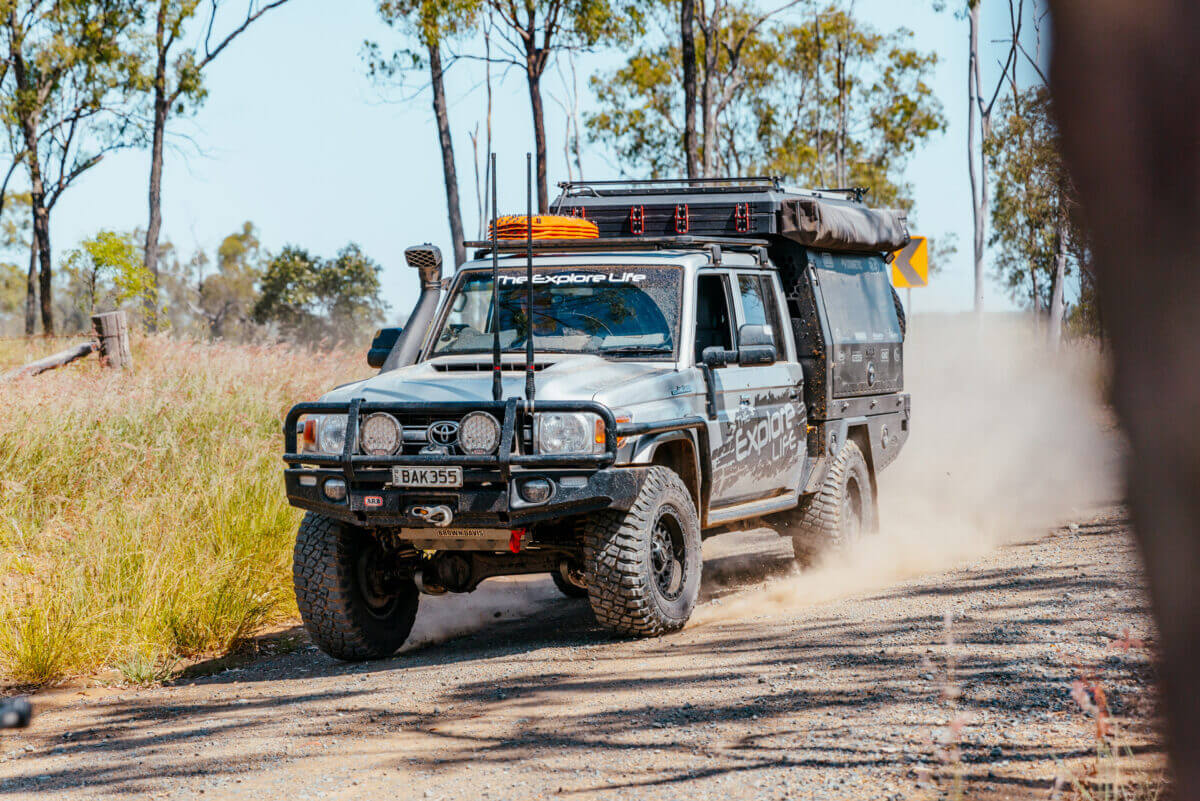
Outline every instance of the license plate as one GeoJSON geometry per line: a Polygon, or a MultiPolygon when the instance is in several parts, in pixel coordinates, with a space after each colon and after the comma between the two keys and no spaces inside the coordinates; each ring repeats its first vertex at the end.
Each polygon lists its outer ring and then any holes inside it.
{"type": "Polygon", "coordinates": [[[462,467],[419,467],[393,466],[392,471],[392,485],[399,487],[436,488],[462,488],[462,467]]]}

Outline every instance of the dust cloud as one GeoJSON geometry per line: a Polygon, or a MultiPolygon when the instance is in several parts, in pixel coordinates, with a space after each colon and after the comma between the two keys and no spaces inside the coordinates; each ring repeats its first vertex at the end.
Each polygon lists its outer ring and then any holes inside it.
{"type": "MultiPolygon", "coordinates": [[[[738,583],[752,582],[754,587],[699,604],[691,624],[775,614],[877,588],[926,573],[952,568],[1001,544],[1027,538],[1086,515],[1089,510],[1121,498],[1118,468],[1122,442],[1103,400],[1104,362],[1095,346],[1071,345],[1058,354],[1050,352],[1025,318],[998,315],[981,329],[971,316],[918,316],[911,325],[905,348],[906,391],[912,394],[911,434],[898,460],[879,475],[881,531],[853,551],[828,557],[821,565],[797,575],[778,577],[781,550],[761,535],[725,534],[709,542],[720,552],[739,554],[738,583]],[[746,569],[752,561],[760,562],[760,569],[746,569]]],[[[417,649],[477,631],[497,622],[548,613],[566,603],[547,576],[488,579],[472,594],[423,598],[414,629],[403,651],[417,649]]],[[[713,594],[723,580],[717,570],[706,582],[705,596],[713,594]]]]}
{"type": "Polygon", "coordinates": [[[1119,462],[1123,442],[1103,401],[1106,370],[1097,347],[1075,343],[1056,353],[1049,351],[1026,317],[996,316],[981,327],[969,315],[916,317],[905,345],[905,389],[912,394],[911,432],[901,456],[879,476],[881,531],[850,552],[830,555],[818,567],[698,608],[694,623],[774,613],[877,588],[925,573],[951,568],[996,546],[1029,537],[1086,515],[1089,510],[1120,499],[1119,462]]]}
{"type": "Polygon", "coordinates": [[[564,597],[547,576],[528,577],[516,576],[494,578],[484,581],[474,592],[466,594],[449,593],[435,597],[422,596],[413,630],[402,649],[402,653],[436,644],[481,630],[490,625],[504,621],[528,617],[534,614],[550,610],[564,601],[564,597]]]}

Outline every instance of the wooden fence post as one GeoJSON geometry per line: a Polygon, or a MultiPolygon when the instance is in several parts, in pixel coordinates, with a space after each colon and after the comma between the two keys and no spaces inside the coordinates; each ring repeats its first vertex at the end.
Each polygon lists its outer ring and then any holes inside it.
{"type": "Polygon", "coordinates": [[[125,310],[92,315],[93,330],[99,342],[99,358],[102,366],[114,369],[132,369],[132,358],[129,345],[127,317],[125,310]]]}

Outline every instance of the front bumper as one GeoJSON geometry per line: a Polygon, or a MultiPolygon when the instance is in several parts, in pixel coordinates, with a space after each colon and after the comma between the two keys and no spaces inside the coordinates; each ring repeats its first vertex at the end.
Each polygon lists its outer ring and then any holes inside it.
{"type": "Polygon", "coordinates": [[[431,527],[428,521],[411,513],[414,506],[448,506],[453,513],[452,526],[516,528],[539,522],[605,509],[627,510],[633,503],[645,474],[645,467],[614,467],[619,439],[704,425],[698,416],[645,424],[617,423],[610,408],[592,401],[548,401],[531,404],[517,397],[500,402],[402,403],[364,402],[361,398],[339,403],[302,403],[290,409],[285,421],[285,487],[290,504],[339,520],[367,527],[431,527]],[[476,410],[489,412],[502,419],[499,449],[492,455],[414,454],[371,456],[354,453],[360,415],[385,411],[403,418],[406,414],[461,416],[476,410]],[[605,427],[605,451],[596,454],[568,455],[524,453],[519,433],[530,421],[534,409],[538,412],[588,412],[598,415],[605,427]],[[297,452],[296,423],[305,414],[348,414],[345,449],[340,455],[297,452]],[[391,467],[401,465],[462,467],[463,487],[454,489],[416,489],[391,486],[391,467]],[[522,499],[517,485],[531,478],[545,478],[553,483],[553,495],[542,503],[529,503],[522,499]],[[345,500],[330,501],[323,490],[325,480],[339,478],[348,486],[345,500]]]}
{"type": "Polygon", "coordinates": [[[430,523],[410,512],[415,506],[448,506],[453,514],[452,527],[519,528],[540,522],[605,509],[629,509],[639,490],[647,468],[612,468],[584,473],[576,471],[520,471],[504,482],[496,475],[465,471],[463,488],[451,490],[399,489],[387,485],[386,481],[362,480],[348,483],[347,498],[342,501],[331,501],[324,495],[323,484],[328,477],[345,478],[340,469],[300,468],[285,469],[285,484],[288,500],[294,506],[360,526],[430,528],[430,523]],[[517,483],[530,478],[544,478],[553,482],[554,492],[548,501],[534,504],[523,501],[518,492],[517,483]]]}

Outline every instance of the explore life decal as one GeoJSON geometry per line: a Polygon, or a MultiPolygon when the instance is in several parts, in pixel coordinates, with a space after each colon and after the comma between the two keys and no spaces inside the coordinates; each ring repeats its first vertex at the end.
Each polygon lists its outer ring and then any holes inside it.
{"type": "Polygon", "coordinates": [[[803,457],[806,444],[803,436],[806,420],[803,409],[784,394],[763,393],[755,396],[753,406],[728,409],[729,418],[720,422],[722,442],[712,455],[713,497],[723,499],[733,496],[758,494],[751,488],[765,484],[780,485],[803,457]]]}
{"type": "MultiPolygon", "coordinates": [[[[647,281],[648,277],[645,273],[625,272],[618,273],[608,272],[569,272],[567,273],[535,273],[533,277],[533,285],[575,285],[598,284],[636,284],[647,281]]],[[[527,281],[527,275],[501,274],[498,279],[501,286],[517,286],[524,285],[527,281]]]]}

